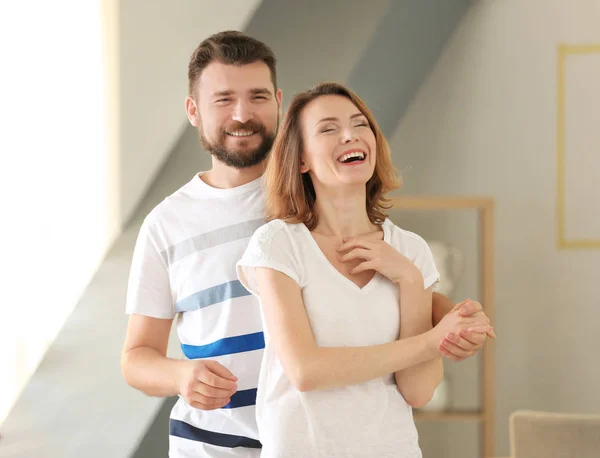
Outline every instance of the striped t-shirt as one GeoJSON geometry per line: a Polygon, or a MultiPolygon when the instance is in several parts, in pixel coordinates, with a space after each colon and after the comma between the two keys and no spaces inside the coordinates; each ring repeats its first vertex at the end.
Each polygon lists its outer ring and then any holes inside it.
{"type": "Polygon", "coordinates": [[[229,369],[238,379],[238,390],[231,398],[231,402],[221,409],[205,411],[190,407],[181,396],[170,414],[170,457],[259,457],[260,451],[255,415],[256,391],[264,344],[259,302],[238,282],[235,263],[241,258],[254,231],[264,223],[264,204],[259,179],[235,188],[218,190],[206,184],[197,176],[153,209],[143,222],[135,248],[129,281],[126,309],[127,313],[167,319],[177,317],[177,329],[183,353],[189,359],[213,359],[229,369]]]}

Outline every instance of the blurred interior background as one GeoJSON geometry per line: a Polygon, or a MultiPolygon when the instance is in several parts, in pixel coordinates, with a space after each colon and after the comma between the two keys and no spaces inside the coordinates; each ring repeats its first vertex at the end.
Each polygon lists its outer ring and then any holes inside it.
{"type": "MultiPolygon", "coordinates": [[[[0,196],[3,212],[2,299],[0,307],[0,457],[166,457],[170,400],[148,397],[125,385],[118,364],[127,322],[124,304],[129,265],[140,222],[152,207],[200,171],[210,167],[210,157],[202,151],[184,113],[189,55],[202,39],[220,30],[238,29],[271,45],[278,59],[278,78],[286,103],[294,93],[324,79],[346,83],[368,103],[391,144],[395,166],[402,172],[405,184],[397,195],[493,199],[494,204],[493,281],[497,339],[492,354],[493,377],[485,392],[481,356],[447,367],[447,415],[424,415],[418,422],[424,457],[482,458],[483,395],[492,401],[493,455],[509,455],[508,416],[517,409],[588,413],[600,412],[599,318],[600,242],[600,6],[599,0],[176,0],[60,0],[0,3],[0,53],[3,63],[0,88],[0,196]]],[[[476,211],[448,210],[429,212],[393,212],[393,221],[432,240],[441,241],[461,251],[463,264],[452,299],[481,299],[481,244],[476,211]]],[[[170,346],[173,357],[179,353],[176,337],[170,346]]]]}

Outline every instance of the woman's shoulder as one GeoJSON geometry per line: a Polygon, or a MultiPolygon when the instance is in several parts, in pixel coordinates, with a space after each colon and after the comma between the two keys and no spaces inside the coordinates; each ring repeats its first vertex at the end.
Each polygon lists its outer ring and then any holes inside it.
{"type": "Polygon", "coordinates": [[[255,235],[259,235],[263,236],[268,235],[274,235],[281,232],[292,235],[296,233],[300,232],[302,224],[293,223],[289,223],[281,219],[274,219],[267,222],[261,226],[255,231],[255,235]]]}
{"type": "Polygon", "coordinates": [[[406,246],[408,245],[416,247],[422,247],[428,245],[424,238],[416,233],[410,231],[402,228],[397,225],[388,218],[387,217],[383,224],[384,228],[388,230],[390,234],[391,244],[394,245],[400,244],[402,246],[406,246]]]}
{"type": "Polygon", "coordinates": [[[275,219],[270,221],[269,221],[256,230],[252,238],[252,243],[256,244],[262,247],[270,247],[273,243],[274,239],[277,239],[278,243],[294,243],[294,241],[298,236],[302,228],[300,224],[288,223],[280,219],[275,219]]]}

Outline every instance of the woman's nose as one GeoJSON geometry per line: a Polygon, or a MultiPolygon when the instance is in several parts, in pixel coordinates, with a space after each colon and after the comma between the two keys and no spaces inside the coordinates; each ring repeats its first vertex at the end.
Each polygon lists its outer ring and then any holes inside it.
{"type": "Polygon", "coordinates": [[[351,143],[355,142],[358,138],[353,129],[347,128],[348,129],[343,129],[342,142],[345,143],[351,143]]]}

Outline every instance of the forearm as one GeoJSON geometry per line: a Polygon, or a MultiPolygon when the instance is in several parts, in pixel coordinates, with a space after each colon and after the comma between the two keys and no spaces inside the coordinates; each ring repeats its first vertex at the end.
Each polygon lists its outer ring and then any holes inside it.
{"type": "MultiPolygon", "coordinates": [[[[431,398],[435,389],[442,379],[443,373],[442,357],[435,352],[429,360],[400,371],[396,371],[396,383],[405,400],[413,407],[420,407],[428,402],[431,398]]],[[[418,335],[423,335],[432,329],[431,317],[432,309],[432,302],[431,293],[423,289],[422,284],[406,284],[401,287],[401,327],[400,334],[401,340],[418,335]]]]}
{"type": "Polygon", "coordinates": [[[268,333],[282,367],[292,384],[300,391],[322,390],[358,384],[404,369],[431,359],[437,352],[437,342],[433,342],[427,334],[379,345],[356,347],[318,347],[306,311],[300,288],[293,280],[280,272],[267,268],[258,268],[257,274],[262,306],[268,333]]]}
{"type": "Polygon", "coordinates": [[[442,318],[446,315],[454,308],[455,304],[446,296],[436,292],[432,292],[432,325],[435,326],[440,322],[442,318]]]}
{"type": "Polygon", "coordinates": [[[130,350],[122,355],[121,366],[123,375],[128,384],[150,396],[163,397],[173,396],[179,394],[178,378],[177,376],[185,361],[171,359],[164,356],[159,352],[151,348],[143,347],[139,347],[130,350]]]}
{"type": "Polygon", "coordinates": [[[360,347],[315,347],[311,352],[306,352],[293,364],[289,364],[286,373],[296,387],[301,391],[325,390],[363,383],[419,364],[431,359],[436,352],[425,335],[421,335],[380,345],[360,347]]]}

